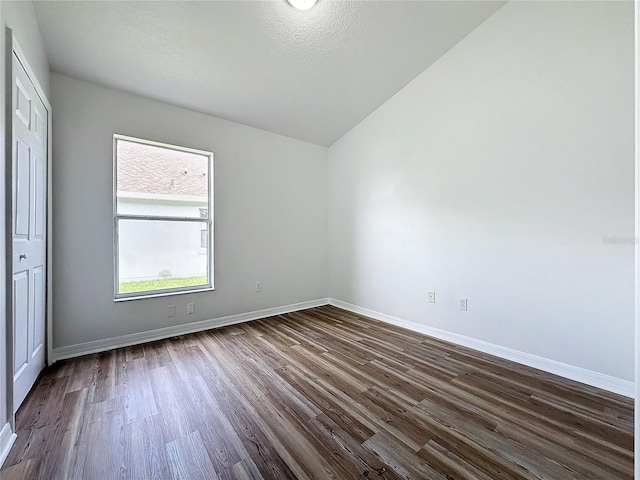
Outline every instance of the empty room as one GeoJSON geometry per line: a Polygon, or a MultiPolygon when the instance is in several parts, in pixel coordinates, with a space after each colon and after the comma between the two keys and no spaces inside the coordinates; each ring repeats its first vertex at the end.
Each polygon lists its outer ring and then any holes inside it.
{"type": "Polygon", "coordinates": [[[564,479],[640,480],[638,456],[638,311],[636,29],[638,15],[632,1],[276,0],[244,1],[1,1],[0,6],[0,132],[3,166],[0,170],[0,271],[0,476],[1,480],[357,479],[368,480],[564,479]]]}

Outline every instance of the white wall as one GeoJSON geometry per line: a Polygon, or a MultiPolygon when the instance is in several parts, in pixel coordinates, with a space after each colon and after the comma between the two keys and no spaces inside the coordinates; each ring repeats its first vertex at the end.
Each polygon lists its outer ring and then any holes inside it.
{"type": "Polygon", "coordinates": [[[52,74],[54,158],[53,184],[54,234],[54,348],[176,325],[327,297],[327,149],[281,136],[116,91],[58,74],[52,74]],[[113,303],[112,168],[112,137],[114,133],[215,152],[215,292],[113,303]],[[167,319],[167,305],[177,305],[177,318],[167,319]],[[196,302],[196,315],[186,315],[186,302],[196,302]],[[263,281],[263,292],[255,293],[255,281],[263,281]]]}
{"type": "MultiPolygon", "coordinates": [[[[640,286],[640,249],[638,243],[636,243],[635,254],[636,254],[635,301],[635,320],[636,324],[635,339],[635,382],[636,382],[634,443],[634,463],[635,479],[640,480],[640,292],[638,291],[640,286]]],[[[639,59],[640,47],[640,37],[639,33],[640,25],[640,10],[636,4],[634,14],[636,63],[635,66],[635,87],[636,91],[635,104],[635,130],[636,142],[635,146],[636,168],[635,185],[636,183],[636,202],[635,206],[636,210],[636,238],[640,238],[640,160],[639,156],[640,152],[640,63],[639,59]]]]}
{"type": "MultiPolygon", "coordinates": [[[[49,93],[49,67],[32,3],[27,1],[16,2],[12,1],[0,1],[0,25],[2,29],[0,36],[0,95],[6,102],[10,102],[10,98],[5,98],[5,73],[4,69],[5,59],[5,27],[11,28],[16,39],[45,93],[49,93]]],[[[12,378],[6,376],[7,371],[6,358],[7,347],[6,332],[8,326],[4,322],[10,322],[10,316],[6,311],[4,292],[0,297],[0,318],[2,322],[0,326],[0,431],[11,416],[12,408],[8,401],[7,394],[7,383],[12,378]]],[[[0,252],[5,252],[5,225],[4,221],[5,201],[5,170],[3,153],[1,157],[0,178],[0,210],[3,220],[0,224],[0,252]]],[[[6,103],[0,106],[0,151],[5,152],[5,113],[6,103]]],[[[6,264],[4,255],[0,255],[0,291],[6,292],[6,264]]],[[[4,445],[0,445],[0,455],[4,445]]]]}
{"type": "Polygon", "coordinates": [[[511,2],[329,149],[329,218],[330,296],[365,308],[627,380],[634,379],[634,229],[633,4],[629,2],[511,2]],[[468,312],[458,311],[458,297],[468,297],[468,312]],[[437,291],[437,304],[426,303],[429,290],[437,291]],[[617,243],[605,243],[605,237],[615,237],[617,243]]]}

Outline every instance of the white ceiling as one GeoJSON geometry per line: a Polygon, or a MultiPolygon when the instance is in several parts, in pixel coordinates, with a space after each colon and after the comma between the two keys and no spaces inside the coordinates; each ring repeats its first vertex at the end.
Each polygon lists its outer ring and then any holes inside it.
{"type": "Polygon", "coordinates": [[[51,1],[35,2],[36,12],[52,70],[129,92],[321,145],[329,146],[407,84],[503,5],[504,1],[349,1],[321,0],[308,12],[296,11],[284,0],[267,1],[150,2],[134,1],[51,1]]]}

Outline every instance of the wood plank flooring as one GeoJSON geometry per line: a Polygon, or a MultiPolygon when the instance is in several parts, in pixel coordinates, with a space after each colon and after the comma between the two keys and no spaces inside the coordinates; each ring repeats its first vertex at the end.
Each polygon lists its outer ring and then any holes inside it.
{"type": "Polygon", "coordinates": [[[633,404],[629,399],[328,306],[324,306],[234,326],[60,362],[45,371],[17,414],[17,440],[0,472],[2,480],[27,479],[274,479],[487,479],[633,479],[633,404]]]}

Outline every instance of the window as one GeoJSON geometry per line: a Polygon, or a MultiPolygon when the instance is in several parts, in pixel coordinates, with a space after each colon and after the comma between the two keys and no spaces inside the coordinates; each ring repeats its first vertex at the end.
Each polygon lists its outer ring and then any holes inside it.
{"type": "Polygon", "coordinates": [[[114,189],[115,299],[119,300],[213,289],[213,237],[212,233],[213,191],[213,153],[158,143],[114,134],[114,189]]]}

